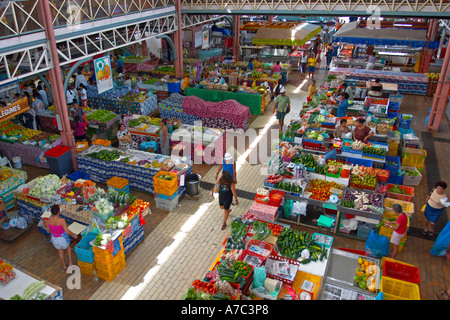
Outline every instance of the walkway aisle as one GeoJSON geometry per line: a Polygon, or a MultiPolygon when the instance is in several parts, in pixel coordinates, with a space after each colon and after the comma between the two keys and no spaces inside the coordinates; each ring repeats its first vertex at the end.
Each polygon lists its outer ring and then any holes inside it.
{"type": "MultiPolygon", "coordinates": [[[[239,205],[233,207],[228,222],[227,230],[223,231],[220,229],[223,217],[223,210],[219,209],[218,201],[212,197],[210,190],[201,189],[200,200],[183,200],[178,208],[167,216],[151,233],[146,236],[141,244],[134,249],[127,258],[127,267],[111,282],[106,282],[92,295],[91,299],[113,300],[115,299],[178,300],[194,280],[203,277],[221,250],[223,241],[229,232],[230,224],[233,218],[246,212],[254,201],[239,197],[239,205]]],[[[255,193],[257,188],[263,186],[264,176],[260,173],[264,164],[251,165],[244,162],[237,172],[238,180],[237,189],[255,193]]],[[[292,110],[287,119],[300,112],[303,102],[306,98],[306,92],[293,93],[296,87],[288,85],[287,92],[292,102],[291,106],[292,110]]],[[[278,132],[278,121],[273,120],[271,107],[265,114],[252,123],[252,128],[260,128],[276,123],[273,127],[278,132]]],[[[214,166],[201,180],[213,185],[217,166],[214,166]]],[[[266,137],[261,137],[260,143],[267,143],[266,137]]],[[[271,134],[269,129],[264,135],[271,134]]],[[[239,156],[237,160],[240,163],[239,156]]]]}

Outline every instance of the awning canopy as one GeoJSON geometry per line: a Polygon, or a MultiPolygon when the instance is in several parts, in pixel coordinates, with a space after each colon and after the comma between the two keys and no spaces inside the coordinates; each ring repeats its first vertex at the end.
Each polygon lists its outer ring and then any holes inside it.
{"type": "MultiPolygon", "coordinates": [[[[352,22],[346,24],[339,29],[332,37],[332,42],[341,42],[354,44],[377,45],[402,46],[407,46],[415,48],[427,47],[426,30],[422,30],[398,28],[363,28],[359,27],[359,22],[352,22]]],[[[428,47],[434,49],[439,47],[439,41],[430,41],[428,47]]]]}
{"type": "Polygon", "coordinates": [[[295,45],[299,46],[303,45],[321,31],[321,27],[315,24],[303,23],[298,23],[279,22],[268,24],[258,29],[252,41],[253,44],[258,45],[290,46],[295,45]]]}

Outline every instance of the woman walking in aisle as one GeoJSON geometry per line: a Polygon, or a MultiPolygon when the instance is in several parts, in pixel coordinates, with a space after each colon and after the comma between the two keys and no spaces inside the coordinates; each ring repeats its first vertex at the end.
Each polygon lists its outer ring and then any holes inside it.
{"type": "Polygon", "coordinates": [[[227,226],[227,221],[229,214],[231,211],[230,207],[232,203],[234,197],[236,205],[239,204],[237,196],[236,191],[234,180],[230,173],[227,171],[223,171],[222,175],[219,180],[215,183],[214,188],[212,194],[218,185],[219,200],[219,204],[220,208],[224,210],[224,217],[222,226],[220,230],[225,230],[227,226]]]}
{"type": "Polygon", "coordinates": [[[69,266],[72,265],[71,252],[71,248],[69,247],[70,241],[70,235],[76,239],[78,236],[69,230],[64,219],[60,217],[60,209],[59,205],[51,205],[51,211],[52,215],[49,219],[47,230],[51,235],[51,241],[53,245],[58,251],[59,257],[62,263],[65,271],[67,267],[65,263],[64,254],[64,250],[68,250],[67,251],[69,262],[69,266]]]}
{"type": "Polygon", "coordinates": [[[423,234],[425,236],[433,236],[434,232],[434,227],[445,207],[449,207],[450,203],[444,189],[448,188],[447,187],[447,183],[443,181],[439,181],[435,183],[435,187],[428,196],[426,200],[426,206],[424,211],[425,221],[425,228],[423,234]]]}

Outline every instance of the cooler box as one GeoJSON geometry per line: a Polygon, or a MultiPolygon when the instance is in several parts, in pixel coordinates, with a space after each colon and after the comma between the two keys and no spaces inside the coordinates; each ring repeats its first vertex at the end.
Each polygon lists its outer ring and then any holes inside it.
{"type": "Polygon", "coordinates": [[[65,175],[70,175],[73,171],[73,166],[71,152],[71,147],[67,146],[60,145],[54,147],[43,154],[47,160],[51,173],[56,175],[61,178],[65,175]]]}

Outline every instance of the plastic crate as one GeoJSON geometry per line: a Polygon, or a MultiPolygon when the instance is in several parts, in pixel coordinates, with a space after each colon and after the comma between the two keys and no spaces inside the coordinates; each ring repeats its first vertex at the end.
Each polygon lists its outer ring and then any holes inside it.
{"type": "Polygon", "coordinates": [[[326,176],[335,178],[339,178],[341,174],[341,168],[339,168],[338,172],[335,174],[328,172],[328,171],[327,169],[326,176]]]}
{"type": "Polygon", "coordinates": [[[169,195],[157,193],[154,194],[156,198],[164,200],[171,201],[178,197],[178,189],[171,195],[169,195]]]}
{"type": "Polygon", "coordinates": [[[412,115],[408,115],[411,117],[411,119],[405,119],[402,117],[406,115],[402,113],[399,119],[399,127],[405,129],[409,129],[411,124],[412,118],[412,115]]]}
{"type": "Polygon", "coordinates": [[[420,300],[420,294],[419,287],[417,284],[396,279],[384,276],[381,277],[380,291],[383,292],[384,300],[420,300]]]}
{"type": "Polygon", "coordinates": [[[256,239],[253,239],[249,241],[246,246],[246,250],[249,250],[250,252],[249,248],[253,245],[258,247],[262,249],[268,250],[268,254],[267,255],[263,255],[261,256],[267,257],[270,255],[276,255],[273,245],[270,244],[256,239]]]}
{"type": "Polygon", "coordinates": [[[87,263],[79,260],[78,263],[79,268],[81,273],[84,274],[91,276],[93,275],[93,271],[95,267],[95,262],[91,263],[87,263]]]}
{"type": "Polygon", "coordinates": [[[392,173],[396,175],[401,165],[401,161],[400,157],[395,156],[391,156],[387,155],[386,158],[385,169],[392,173]],[[397,163],[395,164],[389,164],[387,163],[388,161],[393,162],[397,163]]]}
{"type": "Polygon", "coordinates": [[[345,159],[347,160],[346,161],[356,165],[362,165],[368,167],[372,167],[373,165],[373,161],[368,159],[364,159],[354,158],[349,157],[345,159]]]}
{"type": "Polygon", "coordinates": [[[383,265],[382,274],[387,277],[413,283],[420,285],[420,273],[418,268],[416,267],[399,262],[385,261],[383,265]]]}
{"type": "Polygon", "coordinates": [[[114,176],[106,182],[107,186],[110,187],[120,190],[124,189],[128,184],[129,186],[129,181],[126,179],[120,177],[114,176]]]}
{"type": "Polygon", "coordinates": [[[173,211],[177,208],[178,204],[179,197],[178,195],[175,199],[168,201],[170,200],[164,200],[159,198],[155,198],[155,203],[157,208],[167,211],[173,211]]]}
{"type": "Polygon", "coordinates": [[[178,183],[178,178],[177,174],[165,171],[160,171],[153,177],[154,185],[155,186],[156,186],[164,188],[171,188],[176,185],[177,187],[178,183]],[[167,175],[173,177],[173,179],[171,180],[166,180],[158,178],[162,175],[167,175]]]}
{"type": "Polygon", "coordinates": [[[76,145],[76,152],[78,153],[88,148],[89,147],[89,143],[85,141],[81,142],[77,142],[76,145]]]}
{"type": "Polygon", "coordinates": [[[177,81],[179,82],[167,82],[167,86],[169,94],[170,93],[177,93],[181,91],[181,81],[177,81]]]}
{"type": "Polygon", "coordinates": [[[243,251],[239,257],[238,260],[242,261],[246,261],[245,260],[247,256],[251,256],[255,258],[259,259],[260,263],[258,264],[259,263],[252,264],[248,261],[246,262],[254,268],[258,268],[259,267],[265,262],[266,258],[266,257],[260,255],[255,253],[248,250],[243,250],[243,251]]]}
{"type": "Polygon", "coordinates": [[[402,159],[402,166],[411,166],[415,167],[421,172],[424,166],[426,157],[427,157],[427,151],[423,149],[407,148],[405,148],[404,151],[402,159]]]}
{"type": "Polygon", "coordinates": [[[359,221],[358,224],[357,232],[357,236],[362,238],[367,239],[371,231],[375,229],[375,224],[366,223],[361,221],[359,221]]]}
{"type": "Polygon", "coordinates": [[[395,184],[400,185],[404,184],[403,183],[403,176],[391,175],[390,176],[387,181],[387,183],[395,184]]]}
{"type": "Polygon", "coordinates": [[[75,247],[75,251],[78,257],[78,260],[87,263],[93,263],[94,261],[94,254],[92,245],[89,243],[97,237],[97,233],[89,232],[81,239],[75,247]]]}
{"type": "Polygon", "coordinates": [[[413,171],[419,174],[414,176],[410,175],[403,175],[403,185],[419,185],[422,178],[422,176],[419,171],[416,167],[408,166],[402,166],[401,165],[400,170],[404,170],[413,171]]]}
{"type": "Polygon", "coordinates": [[[130,188],[128,184],[127,186],[121,189],[113,188],[115,187],[108,186],[108,191],[110,190],[114,190],[118,192],[121,192],[130,193],[130,188]]]}
{"type": "Polygon", "coordinates": [[[411,202],[414,196],[414,188],[412,187],[402,185],[398,185],[390,183],[387,184],[387,189],[386,196],[389,198],[401,200],[409,202],[411,202]],[[406,194],[402,194],[391,192],[390,193],[390,189],[395,186],[397,186],[401,189],[404,190],[406,194]]]}
{"type": "Polygon", "coordinates": [[[69,179],[73,181],[77,181],[78,179],[89,180],[90,180],[90,175],[91,174],[80,171],[75,171],[69,175],[69,179]]]}
{"type": "Polygon", "coordinates": [[[267,196],[259,195],[257,194],[254,199],[255,202],[262,204],[268,204],[270,200],[271,199],[267,196]]]}
{"type": "Polygon", "coordinates": [[[268,205],[278,207],[280,206],[283,199],[283,197],[285,193],[284,191],[274,190],[273,189],[269,195],[269,201],[268,205]],[[280,199],[275,198],[274,195],[280,195],[282,196],[278,198],[280,199]]]}
{"type": "Polygon", "coordinates": [[[414,203],[396,199],[394,199],[386,197],[384,200],[384,207],[386,211],[390,212],[394,212],[393,207],[394,204],[400,204],[403,210],[408,216],[412,216],[414,213],[414,203]]]}
{"type": "Polygon", "coordinates": [[[110,140],[98,139],[94,141],[93,140],[92,144],[100,145],[109,147],[110,145],[111,147],[111,142],[110,140]]]}

